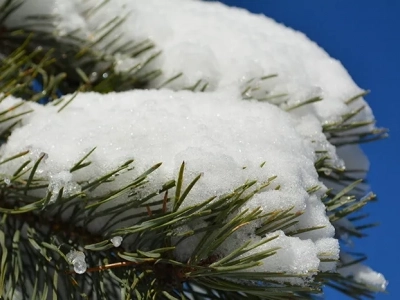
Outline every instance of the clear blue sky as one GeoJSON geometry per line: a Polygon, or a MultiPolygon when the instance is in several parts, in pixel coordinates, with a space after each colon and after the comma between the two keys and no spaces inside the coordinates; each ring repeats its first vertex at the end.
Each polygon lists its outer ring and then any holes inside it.
{"type": "MultiPolygon", "coordinates": [[[[400,255],[399,251],[400,233],[398,224],[400,224],[400,179],[400,150],[400,96],[400,0],[325,0],[222,0],[226,5],[242,7],[256,13],[262,13],[286,25],[303,32],[322,47],[333,57],[341,61],[360,87],[372,90],[366,99],[374,111],[378,126],[391,129],[389,139],[362,146],[370,159],[371,167],[368,179],[374,192],[378,194],[379,202],[370,204],[366,211],[371,213],[370,220],[380,222],[380,226],[369,230],[369,237],[356,241],[355,251],[366,252],[369,258],[367,264],[383,274],[389,281],[388,294],[378,294],[376,299],[387,300],[400,300],[400,255]]],[[[325,298],[339,300],[348,298],[328,290],[325,298]]]]}

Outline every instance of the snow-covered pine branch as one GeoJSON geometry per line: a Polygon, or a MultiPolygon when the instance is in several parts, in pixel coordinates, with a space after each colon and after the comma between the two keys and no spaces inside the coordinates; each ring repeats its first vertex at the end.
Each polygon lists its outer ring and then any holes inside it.
{"type": "MultiPolygon", "coordinates": [[[[337,266],[352,261],[340,248],[339,241],[360,234],[346,216],[367,203],[374,195],[359,199],[369,190],[366,186],[344,188],[357,180],[365,178],[369,163],[356,143],[380,137],[384,133],[375,127],[373,113],[363,98],[365,92],[355,84],[343,66],[305,36],[266,17],[220,4],[190,0],[127,0],[98,2],[93,0],[81,1],[25,1],[8,16],[3,25],[11,29],[23,26],[51,33],[61,42],[74,36],[77,47],[83,40],[101,63],[95,64],[92,74],[84,74],[80,63],[78,72],[88,85],[80,91],[89,91],[90,82],[106,80],[111,74],[123,84],[134,74],[146,89],[132,89],[131,85],[106,94],[87,92],[66,95],[44,106],[5,94],[0,105],[0,131],[11,133],[1,148],[0,174],[3,180],[1,206],[3,228],[19,230],[24,238],[45,248],[50,259],[55,295],[72,294],[68,286],[60,287],[69,265],[77,265],[80,274],[77,290],[92,297],[101,298],[105,291],[118,294],[142,293],[143,286],[153,286],[145,278],[141,287],[109,287],[145,274],[143,265],[154,264],[153,277],[173,285],[172,291],[156,285],[156,297],[181,297],[182,282],[201,287],[247,294],[258,298],[302,296],[317,292],[326,278],[338,284],[343,283],[342,276],[335,281],[337,266]],[[120,263],[120,268],[130,268],[129,278],[105,266],[120,263]],[[101,291],[94,272],[102,273],[102,266],[107,270],[101,291]],[[48,15],[45,28],[35,19],[25,17],[48,15]],[[183,274],[167,273],[167,266],[178,266],[183,274]],[[158,271],[154,259],[159,259],[163,271],[158,271]],[[164,272],[174,278],[164,278],[158,272],[164,272]],[[43,220],[43,226],[35,225],[35,220],[43,220]],[[7,221],[20,214],[11,224],[7,221]]],[[[362,290],[384,291],[387,283],[382,275],[360,264],[343,268],[343,276],[354,276],[353,285],[347,286],[347,294],[360,297],[362,290]]],[[[4,291],[12,290],[13,280],[1,279],[4,291]]],[[[21,290],[23,284],[18,276],[18,290],[25,299],[29,294],[21,290]]],[[[5,70],[10,70],[13,62],[3,57],[5,70]]],[[[26,275],[26,285],[32,287],[36,284],[26,275]]],[[[36,261],[21,260],[34,268],[36,261]]],[[[21,249],[31,255],[25,244],[21,249]]],[[[6,8],[8,0],[0,2],[6,8]]],[[[67,272],[72,279],[78,276],[67,272]]]]}

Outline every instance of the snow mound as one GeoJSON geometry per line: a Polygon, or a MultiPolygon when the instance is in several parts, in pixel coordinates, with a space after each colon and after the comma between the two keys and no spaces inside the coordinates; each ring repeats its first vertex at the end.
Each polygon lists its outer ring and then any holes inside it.
{"type": "MultiPolygon", "coordinates": [[[[253,270],[258,271],[311,275],[318,271],[334,271],[339,254],[339,246],[321,200],[326,188],[319,179],[314,164],[320,152],[327,152],[334,167],[343,168],[348,162],[352,169],[368,170],[368,162],[364,157],[355,161],[350,158],[358,156],[360,149],[348,147],[338,154],[323,132],[323,126],[336,121],[353,110],[366,106],[353,120],[374,120],[371,110],[362,98],[346,103],[348,99],[362,92],[339,62],[331,57],[303,34],[286,27],[262,15],[254,15],[242,9],[230,8],[219,3],[205,3],[194,0],[130,0],[108,1],[96,8],[100,1],[82,0],[27,1],[8,21],[7,26],[19,25],[30,14],[56,14],[51,30],[62,36],[77,30],[80,37],[91,42],[101,39],[94,47],[114,54],[116,68],[122,72],[148,58],[160,49],[162,53],[145,68],[162,70],[162,75],[149,83],[149,89],[163,86],[162,90],[131,91],[104,95],[93,93],[81,93],[61,112],[51,104],[44,106],[27,103],[9,112],[7,116],[32,108],[32,113],[23,117],[20,125],[1,148],[0,152],[2,160],[27,150],[27,155],[0,165],[0,173],[6,183],[25,160],[31,159],[29,167],[42,156],[37,174],[50,183],[48,189],[56,198],[61,188],[68,194],[80,192],[81,184],[109,172],[132,158],[134,169],[121,175],[118,179],[92,192],[94,196],[125,185],[156,163],[162,162],[162,166],[150,176],[149,189],[156,189],[169,180],[175,179],[182,161],[186,163],[185,181],[203,175],[184,202],[183,207],[197,204],[211,197],[227,194],[250,179],[262,184],[276,176],[269,186],[258,193],[244,205],[243,210],[261,208],[265,214],[290,209],[301,214],[296,224],[282,231],[278,230],[261,237],[254,234],[255,224],[236,232],[218,250],[226,256],[247,239],[257,242],[275,235],[279,237],[253,251],[261,251],[277,246],[277,254],[264,260],[263,265],[253,270]],[[136,57],[117,50],[126,42],[140,43],[148,38],[157,47],[136,57]],[[70,168],[95,147],[90,157],[91,165],[72,173],[70,168]],[[107,24],[115,17],[126,18],[108,37],[102,38],[107,24]],[[289,108],[316,97],[324,99],[286,112],[289,108]],[[322,228],[291,236],[286,233],[317,226],[322,228]],[[189,87],[199,87],[203,93],[182,90],[189,87]],[[264,103],[253,99],[270,99],[264,103]],[[315,186],[321,189],[309,194],[315,186]]],[[[176,249],[176,257],[185,261],[201,238],[193,236],[176,249]]],[[[383,278],[362,267],[355,276],[361,281],[379,285],[384,289],[383,278]]],[[[16,105],[20,100],[9,97],[0,104],[0,112],[16,105]]],[[[198,224],[186,224],[179,229],[184,232],[195,228],[198,224]]],[[[97,232],[101,228],[101,219],[89,229],[97,232]]],[[[2,122],[0,128],[5,129],[11,122],[2,122]]],[[[115,203],[123,203],[128,199],[122,196],[115,203]]],[[[286,279],[295,284],[305,283],[294,280],[286,279]]]]}

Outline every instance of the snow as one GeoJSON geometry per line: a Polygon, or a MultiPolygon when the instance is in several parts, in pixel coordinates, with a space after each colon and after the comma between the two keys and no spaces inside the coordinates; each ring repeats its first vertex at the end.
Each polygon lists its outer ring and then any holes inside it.
{"type": "MultiPolygon", "coordinates": [[[[29,150],[29,154],[4,165],[2,173],[9,174],[29,158],[35,162],[43,152],[47,156],[37,170],[39,174],[50,179],[50,190],[55,192],[67,184],[73,187],[73,182],[81,182],[106,174],[130,159],[135,160],[130,180],[160,161],[163,165],[153,180],[155,188],[175,177],[182,162],[186,162],[186,180],[190,180],[202,172],[202,178],[184,205],[189,206],[198,201],[229,192],[249,180],[256,180],[261,184],[273,176],[277,176],[267,191],[259,193],[246,205],[250,208],[263,207],[265,212],[288,209],[293,206],[299,211],[305,210],[310,197],[306,189],[320,184],[313,164],[315,159],[311,143],[296,131],[296,120],[273,105],[251,101],[241,101],[238,95],[223,93],[194,93],[187,91],[176,92],[168,90],[159,91],[149,90],[101,95],[94,93],[79,94],[61,113],[57,112],[58,107],[48,106],[44,108],[35,104],[25,104],[35,111],[24,120],[22,126],[14,131],[1,153],[3,157],[9,157],[18,152],[29,150]],[[94,147],[97,147],[91,158],[92,165],[73,174],[69,173],[70,168],[94,147]],[[280,184],[280,190],[273,190],[280,184]]],[[[325,215],[323,204],[314,206],[319,215],[325,215]]],[[[326,218],[317,222],[329,226],[326,218]]],[[[2,106],[6,106],[9,101],[3,101],[2,106]]],[[[10,98],[10,106],[15,102],[10,98]]]]}
{"type": "MultiPolygon", "coordinates": [[[[342,275],[348,277],[352,277],[356,281],[360,283],[364,284],[373,288],[377,291],[385,291],[388,284],[388,282],[381,273],[376,272],[369,267],[365,265],[360,263],[352,264],[338,269],[338,270],[342,275]]],[[[341,258],[344,264],[349,263],[356,260],[349,255],[343,254],[345,255],[341,255],[341,258]]]]}
{"type": "Polygon", "coordinates": [[[339,258],[339,242],[337,239],[331,238],[322,238],[324,239],[319,239],[315,244],[317,248],[318,257],[321,261],[322,260],[319,266],[319,269],[324,272],[332,271],[336,271],[336,262],[339,258]]]}
{"type": "MultiPolygon", "coordinates": [[[[199,80],[207,81],[209,91],[229,89],[238,89],[249,80],[267,75],[278,74],[275,78],[260,82],[260,89],[265,91],[270,96],[285,94],[290,98],[289,103],[298,103],[313,97],[322,96],[323,101],[310,105],[309,109],[322,123],[334,121],[351,109],[366,105],[365,109],[357,118],[362,119],[373,119],[371,111],[362,98],[348,106],[343,102],[363,91],[353,81],[347,72],[337,60],[330,58],[326,52],[310,41],[301,33],[285,27],[262,15],[254,15],[244,10],[236,8],[229,8],[219,2],[205,4],[200,1],[174,0],[165,1],[153,0],[139,0],[135,1],[123,0],[108,2],[92,13],[88,13],[88,8],[98,6],[99,2],[94,0],[86,1],[41,0],[42,5],[27,1],[14,17],[9,21],[10,25],[19,24],[25,15],[33,14],[38,11],[42,14],[55,14],[59,16],[54,22],[54,29],[63,34],[79,29],[81,37],[94,41],[101,36],[104,30],[98,30],[115,16],[126,17],[125,21],[109,36],[96,45],[102,48],[119,35],[121,41],[114,42],[110,52],[116,49],[126,41],[140,42],[147,39],[153,41],[162,54],[152,67],[161,69],[164,74],[151,84],[155,88],[170,78],[182,72],[183,76],[170,83],[167,87],[177,90],[193,85],[199,80]]],[[[120,66],[124,58],[118,57],[120,66]]]]}
{"type": "MultiPolygon", "coordinates": [[[[160,188],[163,183],[175,178],[182,162],[186,162],[185,183],[201,174],[201,178],[183,204],[182,208],[194,205],[208,198],[228,193],[249,180],[257,180],[259,185],[276,176],[269,186],[258,193],[242,207],[241,211],[260,207],[265,214],[293,208],[293,212],[299,213],[298,223],[284,230],[272,231],[262,238],[253,234],[258,222],[238,231],[218,249],[220,255],[228,255],[249,237],[255,242],[276,235],[280,237],[251,251],[261,251],[274,247],[280,248],[275,255],[264,260],[254,271],[285,272],[310,276],[319,270],[334,271],[337,263],[320,261],[339,259],[339,245],[321,199],[327,189],[318,177],[313,163],[322,155],[329,155],[329,161],[335,168],[368,169],[368,162],[357,147],[342,148],[339,152],[328,140],[322,126],[340,120],[341,116],[362,106],[366,108],[352,120],[373,120],[373,113],[362,97],[346,105],[346,100],[362,91],[353,81],[343,66],[301,33],[285,27],[266,17],[235,8],[229,8],[219,3],[204,3],[194,0],[123,0],[107,2],[96,10],[87,12],[98,0],[79,1],[27,1],[8,21],[7,26],[15,26],[25,21],[24,16],[37,13],[57,15],[49,30],[65,35],[77,29],[82,38],[93,42],[100,37],[107,23],[115,16],[126,17],[125,21],[95,47],[101,49],[116,37],[121,37],[106,50],[111,53],[127,40],[136,43],[149,39],[156,48],[133,58],[124,52],[113,55],[117,70],[124,72],[162,49],[158,58],[145,67],[149,70],[160,69],[163,74],[149,83],[149,89],[106,94],[80,93],[61,113],[51,103],[44,107],[33,103],[26,103],[7,113],[7,117],[28,110],[34,111],[24,117],[0,151],[2,160],[29,149],[26,155],[0,166],[0,173],[4,182],[9,182],[12,175],[24,161],[31,158],[31,165],[45,155],[36,173],[49,182],[48,190],[53,194],[50,202],[55,201],[62,187],[64,195],[79,193],[83,183],[108,173],[133,158],[133,169],[90,193],[96,196],[125,185],[155,164],[162,162],[162,166],[149,177],[150,181],[146,188],[150,191],[160,188]],[[70,168],[95,147],[90,166],[71,173],[70,168]],[[199,82],[207,89],[204,93],[181,90],[199,82]],[[287,112],[288,108],[315,97],[324,99],[287,112]],[[291,236],[287,233],[317,226],[322,228],[291,236]],[[159,90],[154,89],[180,73],[179,77],[159,90]],[[311,194],[307,190],[317,186],[321,189],[311,194]],[[254,100],[269,97],[271,102],[254,100]]],[[[202,236],[192,236],[177,246],[175,254],[182,261],[186,260],[202,236]]],[[[383,278],[363,268],[355,278],[383,287],[383,278]]],[[[11,96],[0,103],[0,113],[22,101],[11,96]]],[[[188,232],[206,224],[184,224],[176,233],[188,232]]],[[[104,219],[90,225],[90,231],[99,232],[104,219]]],[[[122,195],[112,203],[124,203],[128,196],[122,195]]],[[[297,284],[306,282],[287,278],[282,280],[297,284]]],[[[0,123],[0,130],[8,127],[11,121],[0,123]]],[[[119,239],[111,243],[118,246],[119,239]]],[[[47,191],[35,191],[44,195],[47,191]]]]}
{"type": "Polygon", "coordinates": [[[268,257],[262,261],[264,265],[257,267],[255,267],[251,270],[263,272],[267,271],[272,272],[285,273],[289,275],[302,275],[305,277],[299,278],[287,278],[283,279],[279,278],[274,279],[278,281],[286,281],[292,284],[302,284],[306,278],[310,280],[312,275],[315,275],[320,264],[320,259],[319,261],[316,245],[310,240],[302,240],[296,237],[289,237],[284,234],[284,232],[279,230],[273,233],[266,235],[266,239],[278,236],[278,237],[254,250],[249,251],[248,255],[251,255],[260,251],[275,248],[280,248],[275,255],[268,257]]]}
{"type": "MultiPolygon", "coordinates": [[[[49,190],[56,194],[61,187],[75,187],[75,191],[80,192],[78,184],[108,173],[129,159],[134,159],[134,169],[106,186],[108,190],[124,185],[158,162],[164,163],[152,177],[149,190],[156,189],[169,180],[174,179],[182,162],[186,162],[185,180],[188,182],[202,172],[202,177],[181,207],[190,206],[214,196],[222,195],[232,191],[247,181],[256,179],[260,184],[277,175],[269,186],[244,205],[243,209],[261,207],[265,213],[288,209],[294,206],[294,211],[305,212],[294,229],[315,226],[326,226],[323,229],[301,234],[309,242],[303,244],[318,261],[313,241],[334,236],[334,230],[325,213],[325,208],[317,196],[308,194],[307,189],[317,185],[322,185],[314,167],[315,156],[312,143],[296,130],[297,119],[271,104],[241,100],[240,96],[224,92],[204,93],[147,90],[102,95],[95,93],[80,94],[61,112],[50,104],[45,107],[32,103],[23,105],[35,111],[23,120],[20,128],[14,130],[6,145],[1,148],[1,155],[5,158],[29,149],[29,154],[0,166],[0,174],[13,174],[25,160],[31,159],[33,164],[41,155],[46,154],[37,171],[40,176],[50,181],[49,190]],[[94,147],[97,147],[90,159],[92,165],[72,173],[68,170],[94,147]]],[[[1,103],[1,110],[14,105],[17,100],[10,97],[1,103]]],[[[97,232],[104,223],[100,220],[89,228],[97,232]]],[[[234,249],[237,244],[233,243],[225,249],[225,255],[234,249]]],[[[294,243],[286,246],[288,253],[298,246],[294,243]]],[[[128,199],[123,195],[115,203],[122,203],[128,199]]],[[[315,263],[309,265],[318,270],[315,263]]]]}

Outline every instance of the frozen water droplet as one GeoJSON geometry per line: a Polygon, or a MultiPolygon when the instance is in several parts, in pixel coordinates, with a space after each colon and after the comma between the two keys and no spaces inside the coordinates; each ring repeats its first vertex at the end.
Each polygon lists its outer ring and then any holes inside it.
{"type": "Polygon", "coordinates": [[[96,72],[92,72],[89,77],[89,79],[92,83],[93,82],[96,80],[97,80],[98,76],[98,73],[96,72]]]}
{"type": "Polygon", "coordinates": [[[110,238],[111,243],[115,246],[113,247],[119,247],[121,245],[123,238],[120,236],[116,236],[111,239],[110,238]]]}
{"type": "Polygon", "coordinates": [[[4,178],[4,182],[8,187],[11,183],[11,180],[8,178],[4,178]]]}
{"type": "Polygon", "coordinates": [[[345,170],[346,168],[345,169],[345,164],[343,160],[341,159],[337,159],[335,162],[335,167],[340,170],[345,170]]]}
{"type": "Polygon", "coordinates": [[[85,254],[83,252],[74,250],[71,250],[66,256],[69,261],[69,262],[74,263],[74,260],[77,259],[83,259],[85,258],[85,254]]]}
{"type": "Polygon", "coordinates": [[[324,169],[324,174],[328,176],[331,175],[332,171],[333,170],[327,169],[325,171],[324,169]]]}
{"type": "Polygon", "coordinates": [[[81,274],[85,273],[87,269],[87,265],[85,261],[79,259],[74,262],[74,270],[77,274],[81,274]]]}
{"type": "Polygon", "coordinates": [[[69,262],[73,264],[74,266],[74,271],[78,274],[82,274],[86,271],[87,267],[87,265],[85,261],[85,255],[83,252],[79,251],[71,250],[66,256],[69,262]]]}

